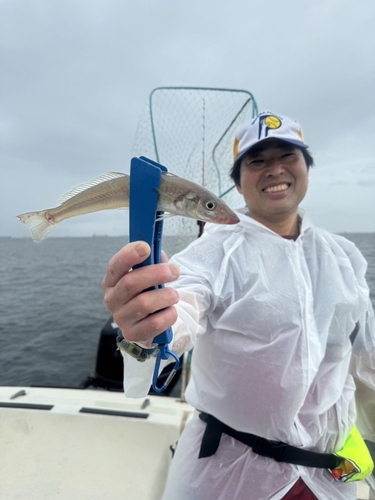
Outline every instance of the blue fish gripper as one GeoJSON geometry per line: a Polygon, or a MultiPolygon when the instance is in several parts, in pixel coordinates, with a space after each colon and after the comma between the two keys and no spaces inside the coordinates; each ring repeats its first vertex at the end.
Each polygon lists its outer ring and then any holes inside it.
{"type": "MultiPolygon", "coordinates": [[[[163,222],[160,218],[164,213],[157,209],[162,172],[168,172],[166,167],[147,158],[143,157],[131,159],[129,198],[129,241],[144,241],[149,244],[151,251],[150,256],[142,263],[133,268],[162,263],[161,255],[163,222]]],[[[158,350],[154,370],[152,386],[153,390],[158,393],[164,392],[179,368],[180,362],[179,358],[174,352],[169,349],[169,345],[173,337],[172,328],[168,329],[154,338],[153,343],[158,345],[158,350]],[[157,384],[161,360],[166,360],[173,356],[176,363],[161,388],[157,384]]],[[[164,285],[160,285],[154,289],[164,288],[164,285]]]]}

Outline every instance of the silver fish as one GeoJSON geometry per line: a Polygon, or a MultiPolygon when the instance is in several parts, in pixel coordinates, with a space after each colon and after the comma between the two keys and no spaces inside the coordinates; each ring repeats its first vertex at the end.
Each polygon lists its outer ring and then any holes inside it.
{"type": "MultiPolygon", "coordinates": [[[[124,173],[110,172],[71,190],[62,197],[57,207],[40,211],[21,214],[17,216],[20,221],[28,226],[31,231],[33,240],[38,242],[44,239],[58,223],[69,218],[103,210],[123,208],[129,208],[129,184],[130,176],[124,173]]],[[[173,174],[163,172],[159,189],[158,210],[166,212],[165,217],[179,215],[207,222],[222,224],[234,224],[239,222],[237,215],[218,197],[201,186],[191,181],[184,179],[173,174]]]]}

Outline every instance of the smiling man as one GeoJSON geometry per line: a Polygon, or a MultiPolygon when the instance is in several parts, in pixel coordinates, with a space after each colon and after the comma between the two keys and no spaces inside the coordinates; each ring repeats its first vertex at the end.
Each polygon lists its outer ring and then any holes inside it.
{"type": "Polygon", "coordinates": [[[110,261],[103,283],[105,302],[128,343],[136,343],[150,359],[142,363],[124,351],[124,389],[129,397],[144,397],[150,388],[155,358],[149,355],[154,337],[173,324],[174,337],[171,348],[180,355],[194,346],[191,376],[185,399],[198,410],[184,430],[177,448],[163,500],[196,500],[344,500],[356,498],[356,487],[348,480],[359,479],[371,471],[372,463],[357,428],[375,441],[374,414],[356,418],[355,382],[366,388],[368,407],[375,403],[375,340],[374,315],[365,278],[366,262],[354,244],[343,238],[313,226],[299,206],[307,191],[309,170],[313,163],[299,125],[288,117],[266,112],[240,127],[236,137],[234,160],[231,175],[247,206],[237,211],[240,223],[229,226],[207,224],[204,235],[167,263],[130,270],[144,260],[151,249],[143,242],[130,243],[110,261]],[[162,283],[169,285],[163,289],[149,290],[162,283]]]}
{"type": "Polygon", "coordinates": [[[261,113],[253,122],[251,126],[247,124],[242,127],[237,134],[234,151],[235,160],[231,175],[239,191],[243,195],[251,217],[279,234],[298,234],[298,222],[297,211],[299,204],[305,196],[308,185],[308,168],[313,165],[313,159],[307,150],[307,146],[303,141],[302,131],[298,123],[286,117],[277,117],[269,113],[261,113]]]}

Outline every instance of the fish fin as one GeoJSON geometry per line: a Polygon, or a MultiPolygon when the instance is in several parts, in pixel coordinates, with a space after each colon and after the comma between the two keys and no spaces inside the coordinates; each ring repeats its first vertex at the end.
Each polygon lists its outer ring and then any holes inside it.
{"type": "Polygon", "coordinates": [[[178,177],[178,176],[168,171],[169,172],[162,171],[162,175],[165,176],[174,177],[178,177]]]}
{"type": "Polygon", "coordinates": [[[29,228],[32,234],[32,237],[35,242],[39,242],[48,236],[48,235],[56,225],[56,223],[48,221],[46,218],[46,211],[39,212],[34,212],[21,214],[16,217],[29,228]]]}
{"type": "Polygon", "coordinates": [[[168,218],[175,217],[175,214],[167,213],[163,213],[162,215],[156,218],[156,221],[160,221],[168,218]]]}
{"type": "Polygon", "coordinates": [[[71,190],[64,194],[59,201],[60,205],[61,204],[72,198],[74,196],[84,191],[89,188],[110,180],[123,177],[127,177],[128,175],[123,173],[117,172],[109,172],[75,187],[71,190]]]}

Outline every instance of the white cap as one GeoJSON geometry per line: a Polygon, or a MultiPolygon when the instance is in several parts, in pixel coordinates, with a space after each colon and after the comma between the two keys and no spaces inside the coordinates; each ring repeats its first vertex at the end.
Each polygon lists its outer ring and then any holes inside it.
{"type": "Polygon", "coordinates": [[[308,147],[304,141],[301,126],[294,120],[288,117],[275,114],[271,112],[266,111],[259,114],[250,122],[243,124],[237,131],[234,146],[234,161],[235,163],[243,157],[243,155],[256,145],[266,140],[274,138],[279,139],[297,146],[304,148],[308,147]]]}

